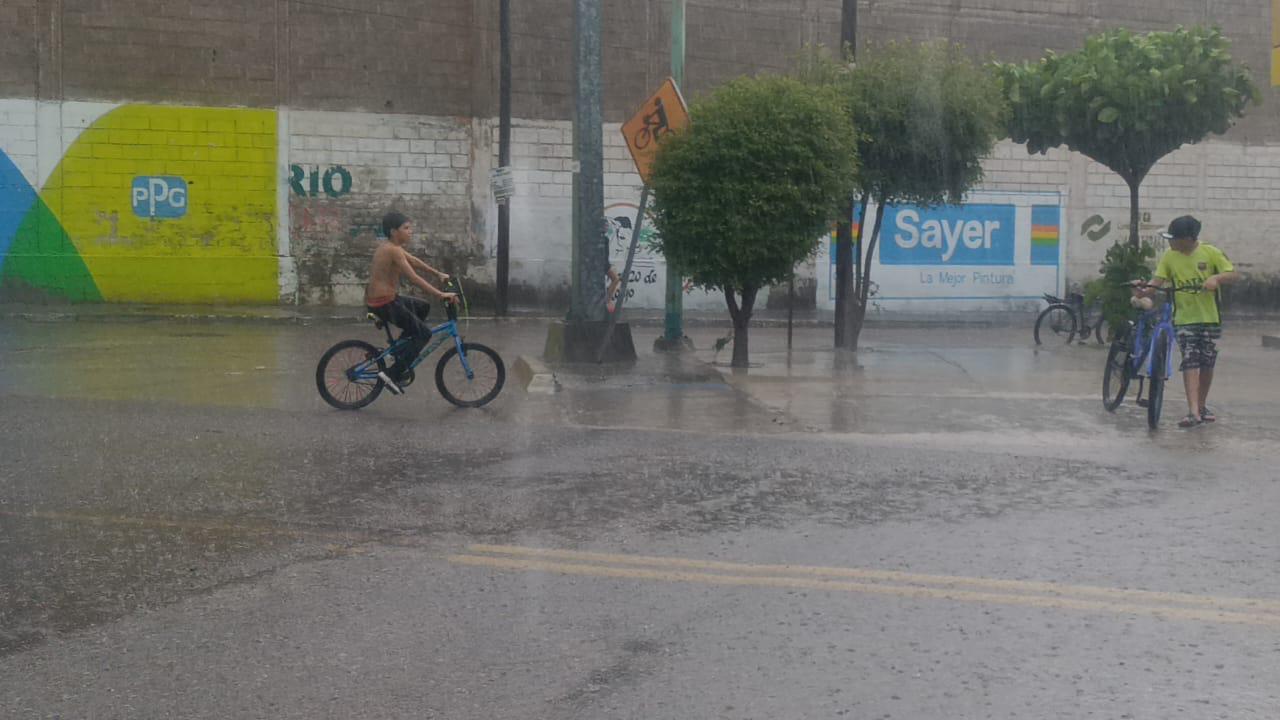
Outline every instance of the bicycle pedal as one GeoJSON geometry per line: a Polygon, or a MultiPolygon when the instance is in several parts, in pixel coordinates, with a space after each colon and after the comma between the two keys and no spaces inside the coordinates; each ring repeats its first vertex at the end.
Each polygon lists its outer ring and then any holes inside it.
{"type": "Polygon", "coordinates": [[[1138,407],[1145,408],[1149,407],[1149,399],[1140,398],[1136,400],[1136,404],[1138,407]]]}
{"type": "Polygon", "coordinates": [[[403,394],[403,390],[384,372],[379,372],[378,375],[379,379],[383,382],[387,390],[397,395],[403,394]]]}

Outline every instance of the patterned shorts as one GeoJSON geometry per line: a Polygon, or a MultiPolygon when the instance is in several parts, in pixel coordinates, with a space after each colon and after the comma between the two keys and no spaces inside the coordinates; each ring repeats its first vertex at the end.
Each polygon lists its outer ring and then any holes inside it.
{"type": "Polygon", "coordinates": [[[1183,358],[1180,371],[1207,369],[1214,369],[1219,351],[1215,341],[1221,338],[1222,334],[1221,326],[1214,324],[1194,324],[1176,327],[1176,336],[1183,358]]]}

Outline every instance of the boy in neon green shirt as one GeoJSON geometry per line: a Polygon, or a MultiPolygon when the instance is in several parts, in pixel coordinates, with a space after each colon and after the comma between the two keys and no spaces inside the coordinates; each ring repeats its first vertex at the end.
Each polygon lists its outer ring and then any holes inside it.
{"type": "Polygon", "coordinates": [[[1169,241],[1170,249],[1162,256],[1150,285],[1158,288],[1168,283],[1175,287],[1202,285],[1205,291],[1198,293],[1174,293],[1176,335],[1183,359],[1180,369],[1183,373],[1189,414],[1178,424],[1182,427],[1192,427],[1203,422],[1214,422],[1216,417],[1206,404],[1213,377],[1218,353],[1216,342],[1221,336],[1221,322],[1217,291],[1221,285],[1235,282],[1239,277],[1232,264],[1223,252],[1214,246],[1199,242],[1201,223],[1190,215],[1176,218],[1162,236],[1169,241]]]}

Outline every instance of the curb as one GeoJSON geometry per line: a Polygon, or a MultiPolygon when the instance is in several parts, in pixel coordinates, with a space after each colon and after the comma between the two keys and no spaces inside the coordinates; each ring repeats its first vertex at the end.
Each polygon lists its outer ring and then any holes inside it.
{"type": "Polygon", "coordinates": [[[519,382],[522,388],[529,394],[551,395],[559,391],[560,385],[555,375],[540,359],[524,355],[518,355],[512,367],[512,374],[519,382]]]}
{"type": "MultiPolygon", "coordinates": [[[[119,311],[5,310],[0,307],[0,319],[40,323],[100,322],[107,323],[179,322],[194,323],[242,323],[296,325],[351,325],[365,323],[364,314],[356,310],[340,314],[257,313],[157,310],[119,311]]],[[[960,327],[975,328],[1008,327],[1018,325],[1025,320],[1005,318],[989,319],[967,318],[910,318],[867,320],[867,327],[930,328],[960,327]]],[[[550,322],[564,319],[559,315],[532,314],[501,317],[488,315],[470,317],[470,321],[482,323],[550,322]]],[[[682,324],[687,328],[708,329],[727,329],[733,325],[728,317],[702,317],[686,315],[682,324]]],[[[791,325],[797,329],[825,329],[834,327],[834,320],[822,318],[798,318],[791,325]]],[[[788,324],[784,318],[755,318],[750,321],[749,328],[784,329],[788,324]]],[[[665,326],[665,318],[637,316],[627,320],[633,327],[660,328],[665,326]]],[[[1035,316],[1029,314],[1024,322],[1031,322],[1035,316]]]]}

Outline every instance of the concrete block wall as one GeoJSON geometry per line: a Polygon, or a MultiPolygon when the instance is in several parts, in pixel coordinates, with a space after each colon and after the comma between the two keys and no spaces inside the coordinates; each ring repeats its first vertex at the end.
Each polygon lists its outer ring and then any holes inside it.
{"type": "MultiPolygon", "coordinates": [[[[219,234],[208,242],[219,263],[241,263],[248,247],[254,269],[276,266],[275,295],[285,302],[357,303],[378,219],[389,206],[407,211],[417,222],[422,253],[429,259],[491,285],[496,223],[487,177],[495,162],[497,0],[295,2],[291,0],[141,3],[120,0],[12,0],[0,6],[0,115],[0,167],[0,218],[27,217],[22,205],[44,191],[78,138],[104,112],[141,103],[152,109],[184,104],[196,115],[236,130],[174,140],[213,164],[266,151],[267,131],[239,131],[233,106],[260,108],[274,119],[274,180],[210,165],[198,168],[221,203],[238,203],[228,192],[252,193],[254,198],[225,216],[250,218],[247,232],[219,234]],[[257,196],[273,191],[274,204],[257,196]]],[[[567,297],[572,166],[569,141],[571,16],[558,0],[531,0],[513,7],[516,129],[514,155],[518,193],[512,202],[514,299],[560,307],[567,297]]],[[[928,0],[881,3],[860,3],[860,42],[944,37],[967,44],[979,57],[1036,58],[1048,47],[1069,51],[1088,33],[1116,24],[1143,29],[1216,21],[1236,40],[1237,55],[1264,72],[1267,62],[1270,5],[1264,0],[1033,0],[981,0],[959,4],[928,0]]],[[[1274,244],[1280,116],[1265,104],[1225,137],[1184,149],[1160,163],[1143,187],[1143,234],[1151,238],[1175,214],[1194,211],[1241,265],[1261,273],[1280,266],[1274,244]]],[[[834,0],[707,0],[688,7],[686,95],[692,100],[734,75],[785,69],[802,44],[837,44],[841,3],[834,0]]],[[[640,188],[616,126],[668,74],[669,6],[666,0],[605,1],[606,194],[614,262],[620,265],[640,188]]],[[[1117,176],[1065,150],[1033,157],[1004,142],[988,162],[985,189],[1061,191],[1067,199],[1067,269],[1073,278],[1091,277],[1107,244],[1127,230],[1127,191],[1117,176]]],[[[167,150],[129,135],[149,128],[108,128],[105,142],[85,144],[91,161],[160,160],[147,173],[169,173],[167,150]]],[[[128,173],[114,172],[108,207],[86,208],[81,233],[144,245],[166,234],[145,223],[136,238],[98,229],[93,213],[127,215],[128,173]]],[[[642,247],[635,305],[658,306],[661,261],[642,247]]],[[[261,277],[251,293],[215,292],[209,296],[231,300],[265,297],[261,277]]],[[[67,248],[58,238],[42,236],[42,248],[67,248]]]]}
{"type": "MultiPolygon", "coordinates": [[[[1204,224],[1204,239],[1221,247],[1241,269],[1258,283],[1273,284],[1280,266],[1280,245],[1273,240],[1280,231],[1280,215],[1275,206],[1280,197],[1280,143],[1257,145],[1217,139],[1183,147],[1161,160],[1142,184],[1140,195],[1140,236],[1160,249],[1167,247],[1159,235],[1173,218],[1186,214],[1196,215],[1204,224]]],[[[1129,236],[1129,186],[1114,172],[1078,154],[1059,149],[1044,156],[1029,156],[1023,147],[1003,141],[987,163],[985,189],[1057,191],[1066,195],[1066,268],[1069,282],[1083,282],[1095,276],[1108,246],[1129,236]]]]}
{"type": "Polygon", "coordinates": [[[442,263],[461,273],[477,262],[483,263],[484,247],[472,228],[472,148],[470,123],[447,117],[306,111],[288,112],[287,168],[289,189],[289,253],[296,263],[298,302],[351,305],[361,303],[369,259],[378,238],[383,214],[394,207],[413,219],[417,244],[433,264],[442,263]]]}

